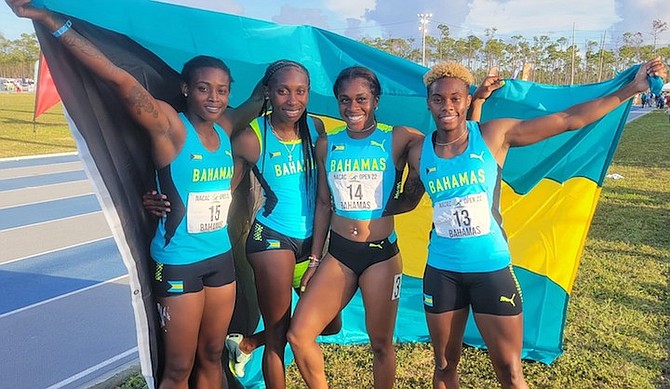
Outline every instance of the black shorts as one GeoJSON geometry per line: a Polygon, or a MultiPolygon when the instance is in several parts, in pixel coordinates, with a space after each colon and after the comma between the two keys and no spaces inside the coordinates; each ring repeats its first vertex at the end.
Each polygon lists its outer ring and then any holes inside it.
{"type": "Polygon", "coordinates": [[[273,250],[288,250],[293,251],[297,262],[304,260],[310,254],[312,242],[312,237],[304,239],[289,237],[278,232],[268,227],[255,220],[251,227],[246,243],[246,255],[255,253],[273,250]]]}
{"type": "Polygon", "coordinates": [[[390,236],[382,240],[366,242],[357,242],[349,240],[331,230],[328,253],[355,273],[359,277],[367,268],[374,264],[390,259],[399,253],[396,234],[393,231],[390,236]]]}
{"type": "Polygon", "coordinates": [[[229,284],[235,281],[235,271],[232,250],[208,259],[191,264],[183,265],[171,265],[153,262],[154,266],[153,291],[157,297],[167,297],[202,291],[204,286],[211,287],[218,287],[229,284]]]}
{"type": "Polygon", "coordinates": [[[442,313],[457,310],[471,305],[475,313],[489,314],[501,316],[510,316],[520,314],[522,310],[522,293],[511,265],[500,270],[488,272],[464,273],[441,270],[427,265],[425,269],[423,280],[423,298],[425,311],[431,313],[442,313]]]}

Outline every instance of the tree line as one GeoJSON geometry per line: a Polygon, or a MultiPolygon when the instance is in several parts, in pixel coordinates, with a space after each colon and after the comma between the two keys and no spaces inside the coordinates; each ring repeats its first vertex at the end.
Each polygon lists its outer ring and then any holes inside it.
{"type": "MultiPolygon", "coordinates": [[[[614,48],[604,49],[605,36],[601,41],[587,40],[584,45],[574,43],[566,37],[553,39],[545,35],[526,37],[517,34],[506,41],[496,36],[497,28],[486,29],[484,37],[469,35],[465,37],[452,37],[448,25],[438,24],[439,36],[426,36],[426,64],[449,60],[460,62],[472,69],[477,79],[481,80],[491,66],[498,66],[501,75],[507,79],[516,75],[520,77],[525,66],[528,81],[561,85],[591,83],[614,77],[615,73],[657,55],[670,59],[670,45],[656,47],[659,36],[668,29],[667,23],[660,20],[653,20],[651,31],[654,43],[646,43],[642,32],[627,32],[618,37],[609,37],[615,44],[614,48]]],[[[35,64],[39,57],[39,45],[35,35],[23,33],[17,40],[9,40],[0,35],[0,78],[33,78],[35,64]]],[[[422,60],[422,43],[411,38],[361,38],[365,44],[418,63],[422,60]]]]}
{"type": "Polygon", "coordinates": [[[38,42],[34,33],[28,34],[23,32],[17,40],[10,40],[0,34],[0,77],[5,78],[33,78],[35,64],[39,57],[40,51],[38,42]]]}
{"type": "MultiPolygon", "coordinates": [[[[600,42],[588,39],[584,45],[573,43],[571,39],[564,37],[553,39],[546,35],[534,36],[529,38],[516,34],[506,41],[496,36],[497,28],[487,29],[483,38],[473,35],[458,38],[451,36],[449,26],[442,24],[437,25],[438,36],[425,36],[426,66],[442,61],[454,61],[462,63],[470,68],[478,80],[482,79],[490,67],[497,66],[502,76],[508,78],[516,75],[520,78],[525,66],[528,80],[535,82],[560,85],[592,83],[615,77],[615,73],[659,55],[666,59],[670,58],[670,45],[656,48],[659,36],[668,29],[667,23],[660,20],[653,20],[651,34],[654,43],[645,43],[644,36],[641,32],[627,32],[618,37],[609,37],[615,44],[614,48],[604,49],[605,35],[600,42]]],[[[422,42],[416,42],[413,38],[362,38],[363,43],[417,63],[422,61],[422,42]]]]}

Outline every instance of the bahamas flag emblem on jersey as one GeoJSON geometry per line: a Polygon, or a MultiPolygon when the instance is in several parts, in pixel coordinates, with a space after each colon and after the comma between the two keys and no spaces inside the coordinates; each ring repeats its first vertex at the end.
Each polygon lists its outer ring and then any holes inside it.
{"type": "Polygon", "coordinates": [[[169,293],[183,293],[184,288],[183,281],[168,281],[170,287],[168,290],[169,293]]]}

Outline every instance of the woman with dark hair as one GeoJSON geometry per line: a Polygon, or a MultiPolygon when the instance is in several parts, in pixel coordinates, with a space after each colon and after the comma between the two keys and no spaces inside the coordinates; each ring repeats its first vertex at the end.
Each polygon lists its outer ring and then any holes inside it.
{"type": "MultiPolygon", "coordinates": [[[[668,72],[658,58],[642,65],[632,81],[609,95],[579,104],[557,113],[528,120],[500,119],[480,123],[466,119],[466,113],[474,99],[468,92],[474,78],[466,67],[455,63],[436,64],[423,78],[428,92],[427,103],[437,128],[424,142],[411,149],[408,164],[418,172],[434,209],[427,263],[423,279],[424,310],[433,347],[435,364],[433,378],[433,388],[459,388],[459,379],[457,369],[461,354],[464,331],[470,307],[473,311],[475,322],[485,343],[497,377],[503,388],[528,388],[522,373],[521,354],[523,340],[522,293],[512,268],[510,254],[499,211],[501,172],[509,149],[536,143],[564,132],[579,129],[599,119],[636,94],[648,89],[647,77],[657,75],[665,78],[668,72]]],[[[501,84],[495,75],[488,84],[498,83],[481,97],[485,98],[501,84]]]]}
{"type": "Polygon", "coordinates": [[[392,127],[378,123],[375,114],[381,93],[381,86],[375,74],[367,68],[357,66],[343,70],[338,76],[333,89],[345,125],[318,139],[315,154],[318,172],[317,199],[311,254],[312,265],[303,278],[304,292],[294,314],[288,335],[301,374],[310,388],[327,387],[324,369],[324,361],[316,339],[326,326],[349,302],[359,287],[362,293],[365,309],[365,321],[373,353],[373,374],[376,388],[391,388],[395,378],[395,354],[393,346],[393,335],[400,292],[402,265],[396,240],[393,215],[413,208],[421,198],[423,191],[416,172],[410,174],[402,192],[400,186],[409,147],[423,139],[423,135],[415,130],[400,126],[392,127]],[[327,254],[321,259],[321,254],[330,229],[330,240],[327,254]]]}
{"type": "Polygon", "coordinates": [[[244,127],[257,111],[261,99],[249,100],[233,114],[223,114],[227,107],[232,79],[228,67],[219,59],[202,56],[191,59],[183,67],[181,90],[186,99],[186,112],[180,113],[164,101],[157,100],[130,74],[113,63],[88,40],[76,32],[72,22],[46,10],[32,7],[29,0],[6,0],[15,14],[42,24],[87,68],[108,84],[125,105],[128,113],[150,135],[153,159],[157,169],[159,189],[171,197],[172,213],[160,222],[151,245],[154,270],[153,291],[156,295],[162,328],[165,362],[160,388],[186,388],[193,370],[192,382],[198,387],[216,388],[222,385],[221,355],[235,300],[235,277],[226,217],[231,197],[234,163],[231,151],[230,136],[234,128],[244,127]]]}
{"type": "MultiPolygon", "coordinates": [[[[279,60],[269,65],[262,80],[266,98],[260,116],[233,140],[236,162],[236,170],[251,169],[261,185],[264,202],[256,214],[246,242],[247,259],[253,268],[259,306],[263,319],[265,330],[245,339],[241,334],[230,334],[226,342],[231,360],[230,368],[238,376],[244,376],[244,367],[254,349],[264,344],[263,371],[265,382],[268,388],[285,388],[284,359],[286,336],[291,316],[292,286],[298,293],[302,276],[309,266],[315,266],[308,260],[312,244],[312,228],[314,213],[316,189],[316,172],[313,148],[313,143],[324,130],[323,121],[307,114],[310,85],[308,70],[298,62],[287,60],[279,60]]],[[[339,331],[340,323],[337,317],[323,334],[331,334],[339,331]]]]}
{"type": "MultiPolygon", "coordinates": [[[[234,151],[236,173],[251,170],[260,184],[264,201],[257,213],[246,242],[247,258],[253,269],[259,305],[265,329],[248,337],[238,333],[230,334],[226,340],[229,356],[229,367],[236,377],[243,377],[252,352],[259,347],[265,345],[263,356],[263,373],[267,387],[285,387],[284,352],[292,302],[292,287],[300,294],[301,281],[306,270],[316,264],[315,259],[309,262],[312,245],[312,235],[316,190],[316,166],[314,158],[314,142],[324,131],[323,121],[307,114],[310,84],[308,70],[300,63],[289,60],[278,60],[269,65],[261,81],[265,96],[261,114],[242,131],[233,136],[232,146],[234,151]]],[[[157,215],[170,210],[157,196],[145,195],[145,201],[149,209],[157,215]]],[[[322,331],[323,335],[337,333],[342,325],[338,316],[322,331]]]]}

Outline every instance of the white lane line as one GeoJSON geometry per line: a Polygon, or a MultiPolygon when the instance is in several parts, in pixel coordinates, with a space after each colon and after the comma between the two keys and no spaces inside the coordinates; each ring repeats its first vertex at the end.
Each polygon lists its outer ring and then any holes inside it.
{"type": "Polygon", "coordinates": [[[76,152],[67,152],[63,153],[45,154],[37,155],[33,155],[14,157],[10,157],[0,158],[0,162],[28,160],[43,158],[71,156],[79,154],[76,152]]]}
{"type": "Polygon", "coordinates": [[[112,234],[108,236],[82,242],[62,247],[33,254],[19,258],[17,258],[3,262],[0,262],[0,266],[23,260],[24,260],[39,256],[53,253],[70,249],[102,241],[108,239],[112,238],[112,234]]]}
{"type": "Polygon", "coordinates": [[[82,217],[83,216],[87,216],[97,214],[103,214],[103,211],[92,211],[94,212],[82,213],[71,216],[50,220],[29,224],[8,228],[4,229],[0,229],[0,232],[7,232],[17,230],[25,229],[42,225],[45,225],[51,223],[70,220],[82,217]]]}
{"type": "Polygon", "coordinates": [[[61,200],[81,196],[94,194],[91,186],[88,180],[79,180],[62,183],[43,185],[39,187],[34,187],[22,188],[0,191],[0,210],[15,207],[27,205],[32,205],[50,201],[61,200]]]}
{"type": "Polygon", "coordinates": [[[83,197],[91,195],[95,193],[91,191],[91,192],[79,194],[70,195],[58,197],[52,197],[48,199],[41,200],[29,202],[13,205],[2,207],[0,205],[0,210],[8,209],[13,208],[24,206],[35,205],[48,202],[62,200],[70,199],[79,197],[83,197]]]}
{"type": "Polygon", "coordinates": [[[137,352],[139,348],[135,347],[102,362],[66,379],[48,387],[47,389],[57,389],[61,388],[82,378],[113,363],[137,352]]]}
{"type": "Polygon", "coordinates": [[[11,316],[15,314],[47,304],[65,298],[102,286],[119,281],[125,278],[129,278],[127,274],[102,282],[80,289],[64,294],[45,300],[26,306],[20,308],[15,310],[0,314],[0,319],[11,316]]]}
{"type": "Polygon", "coordinates": [[[57,163],[46,165],[42,165],[23,167],[10,168],[0,169],[0,180],[5,180],[27,178],[36,178],[47,175],[67,173],[78,172],[84,172],[81,161],[77,161],[75,162],[69,162],[57,163]]]}
{"type": "Polygon", "coordinates": [[[41,253],[79,243],[110,236],[111,232],[102,212],[97,212],[76,216],[58,219],[54,221],[31,225],[27,227],[14,228],[9,230],[0,230],[0,263],[41,253]]]}

